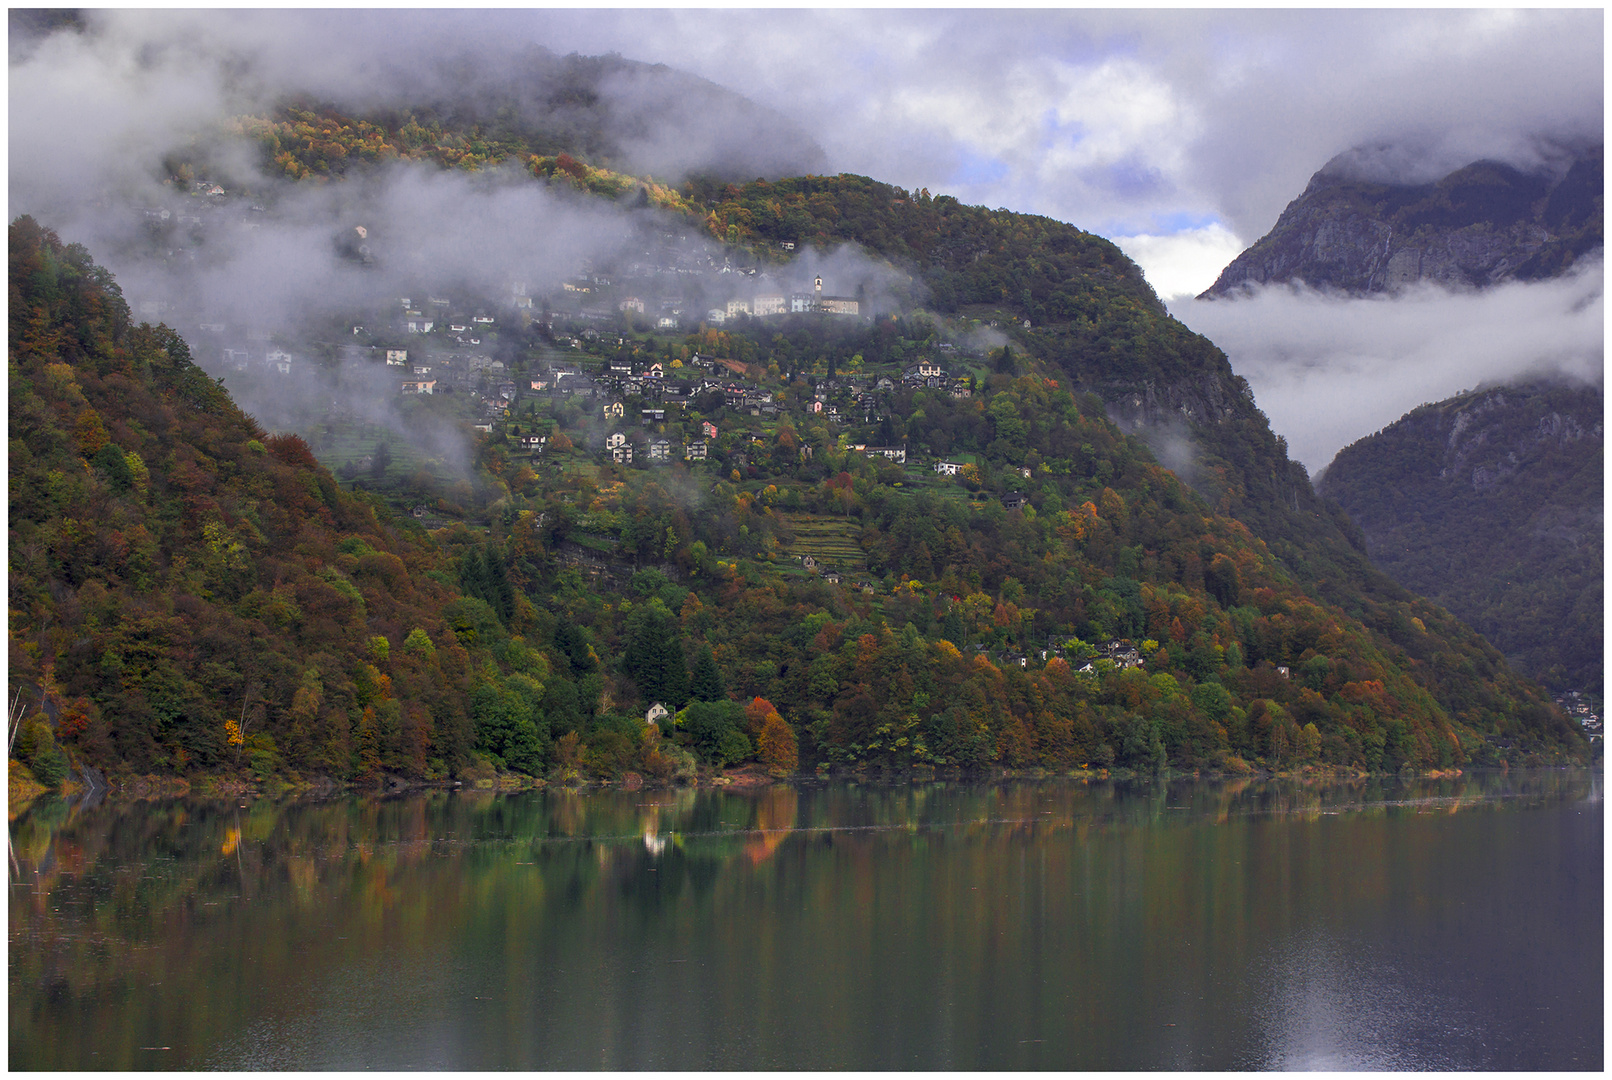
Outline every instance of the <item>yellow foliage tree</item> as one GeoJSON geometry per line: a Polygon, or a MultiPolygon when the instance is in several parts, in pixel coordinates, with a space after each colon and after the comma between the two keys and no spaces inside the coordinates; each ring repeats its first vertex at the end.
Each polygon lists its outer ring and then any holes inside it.
{"type": "Polygon", "coordinates": [[[766,714],[758,739],[759,757],[772,776],[783,776],[793,773],[798,768],[798,748],[796,734],[778,712],[774,711],[766,714]]]}
{"type": "Polygon", "coordinates": [[[87,404],[77,417],[75,425],[75,437],[80,455],[86,459],[92,458],[109,442],[110,438],[98,413],[87,404]]]}

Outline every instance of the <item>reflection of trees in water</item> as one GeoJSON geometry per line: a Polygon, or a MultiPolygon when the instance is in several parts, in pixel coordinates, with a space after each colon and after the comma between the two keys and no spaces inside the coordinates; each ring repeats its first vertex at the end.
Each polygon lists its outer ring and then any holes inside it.
{"type": "MultiPolygon", "coordinates": [[[[20,876],[11,888],[13,1037],[37,1048],[31,1067],[72,1067],[71,1033],[107,1002],[134,1002],[149,1021],[178,1028],[198,1053],[262,1009],[263,986],[289,992],[378,955],[420,959],[431,949],[505,957],[528,968],[582,964],[588,941],[617,940],[651,951],[694,934],[713,958],[749,957],[756,978],[815,959],[796,955],[788,941],[836,941],[834,953],[817,958],[825,994],[835,978],[859,979],[896,952],[938,982],[968,978],[999,988],[1002,956],[1054,955],[1084,971],[1183,964],[1179,941],[1211,942],[1197,964],[1219,971],[1300,927],[1305,913],[1324,903],[1371,911],[1388,904],[1438,851],[1439,832],[1422,826],[1459,811],[1599,797],[1593,779],[1553,771],[1416,780],[1170,782],[1121,784],[1062,781],[963,784],[775,786],[751,792],[700,789],[492,794],[419,793],[399,798],[276,802],[38,803],[11,824],[20,876]],[[42,987],[46,1002],[17,1011],[18,987],[42,987]],[[1086,906],[1076,923],[1051,917],[1074,897],[1086,906]],[[945,964],[906,956],[914,947],[945,954],[945,964]],[[1393,864],[1377,857],[1390,846],[1404,856],[1393,864]]],[[[133,1056],[95,1067],[150,1067],[133,1056]]],[[[1195,992],[1195,969],[1183,972],[1181,993],[1195,992]]]]}

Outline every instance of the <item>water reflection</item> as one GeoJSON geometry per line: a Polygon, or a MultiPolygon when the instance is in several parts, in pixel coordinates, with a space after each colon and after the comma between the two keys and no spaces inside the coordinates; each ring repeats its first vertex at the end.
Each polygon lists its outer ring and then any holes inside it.
{"type": "Polygon", "coordinates": [[[1601,1049],[1601,796],[1597,775],[1550,772],[1405,781],[1092,784],[1064,781],[976,784],[775,786],[752,794],[705,790],[428,794],[385,800],[40,804],[11,822],[16,873],[10,888],[10,1064],[13,1068],[452,1069],[920,1068],[924,1069],[1599,1068],[1601,1049]]]}

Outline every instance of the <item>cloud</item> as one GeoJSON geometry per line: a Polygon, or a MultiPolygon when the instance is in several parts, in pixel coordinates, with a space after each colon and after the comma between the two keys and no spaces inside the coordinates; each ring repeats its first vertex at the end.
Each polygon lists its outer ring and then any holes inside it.
{"type": "Polygon", "coordinates": [[[1204,226],[1158,235],[1143,234],[1115,237],[1114,242],[1141,267],[1148,282],[1166,303],[1190,299],[1212,285],[1224,267],[1241,253],[1243,245],[1224,225],[1216,222],[1204,226]]]}
{"type": "MultiPolygon", "coordinates": [[[[12,214],[30,213],[112,270],[139,318],[160,316],[184,334],[203,368],[224,377],[242,407],[272,426],[311,431],[332,405],[394,428],[434,455],[462,465],[465,441],[452,424],[404,432],[395,410],[397,369],[335,357],[356,322],[385,333],[398,311],[398,297],[445,293],[458,306],[507,296],[514,280],[541,296],[587,266],[608,272],[634,262],[652,266],[667,246],[680,249],[683,266],[722,264],[723,250],[680,218],[538,184],[518,165],[473,174],[402,162],[328,183],[294,183],[266,172],[260,145],[221,137],[219,122],[237,112],[263,108],[290,91],[387,99],[412,62],[417,76],[403,100],[422,100],[441,90],[432,62],[450,48],[431,36],[444,14],[257,12],[91,12],[82,31],[58,33],[14,50],[10,69],[12,214]],[[231,196],[217,207],[166,181],[164,156],[202,138],[231,196]],[[238,372],[223,352],[267,335],[297,358],[294,377],[238,372]],[[371,262],[363,266],[337,250],[362,225],[371,262]]],[[[586,118],[621,150],[668,167],[710,163],[742,144],[752,164],[763,154],[768,114],[701,80],[605,59],[597,65],[598,107],[586,118]]],[[[850,246],[809,254],[775,274],[780,291],[808,290],[818,273],[831,293],[861,294],[873,312],[921,297],[922,289],[850,246]]],[[[532,84],[543,90],[578,64],[519,41],[491,40],[486,52],[499,60],[457,91],[462,108],[482,108],[523,60],[554,68],[532,84]]],[[[756,277],[672,275],[652,287],[696,313],[756,291],[756,277]]],[[[466,42],[487,25],[472,19],[454,24],[466,42]]],[[[798,156],[800,139],[783,132],[776,145],[798,156]]]]}
{"type": "Polygon", "coordinates": [[[1413,139],[1437,151],[1438,168],[1491,156],[1520,163],[1538,134],[1599,134],[1603,125],[1603,13],[1598,10],[1198,10],[940,10],[816,12],[546,11],[530,16],[555,49],[609,50],[690,69],[794,118],[822,142],[831,168],[955,195],[968,202],[1046,214],[1111,237],[1147,232],[1160,212],[1182,211],[1217,218],[1246,245],[1264,233],[1321,166],[1350,147],[1413,139]],[[1005,172],[980,170],[981,160],[1007,163],[1005,172]]]}
{"type": "MultiPolygon", "coordinates": [[[[459,42],[475,48],[477,78],[503,77],[536,47],[555,55],[610,53],[691,72],[793,120],[794,134],[718,117],[679,144],[649,126],[639,148],[644,157],[677,168],[677,152],[693,145],[715,153],[737,141],[786,143],[806,132],[826,151],[820,167],[955,195],[966,202],[1048,215],[1111,237],[1153,234],[1158,220],[1176,212],[1219,221],[1246,245],[1264,233],[1320,166],[1349,148],[1406,142],[1422,147],[1424,172],[1490,156],[1522,164],[1539,135],[1596,134],[1603,128],[1603,13],[1598,10],[872,10],[662,9],[197,11],[101,11],[88,14],[104,54],[115,42],[140,42],[139,61],[89,71],[57,54],[31,72],[37,79],[58,68],[51,95],[26,95],[28,112],[19,107],[17,66],[13,64],[12,148],[61,130],[51,118],[72,119],[96,137],[117,126],[174,131],[222,101],[253,98],[293,84],[323,95],[384,97],[431,81],[437,56],[459,42]],[[140,92],[117,99],[105,91],[156,82],[171,90],[161,110],[118,118],[150,100],[140,92]]],[[[624,85],[619,97],[626,114],[654,103],[624,85]]]]}
{"type": "Polygon", "coordinates": [[[1189,300],[1170,305],[1176,317],[1217,343],[1227,354],[1234,370],[1248,380],[1273,429],[1287,439],[1291,455],[1316,474],[1341,448],[1393,422],[1420,404],[1438,401],[1481,385],[1543,375],[1600,384],[1604,377],[1604,273],[1600,258],[1581,260],[1569,276],[1542,283],[1509,283],[1481,292],[1451,294],[1431,285],[1394,297],[1347,298],[1302,288],[1266,286],[1249,298],[1230,302],[1189,300]]]}
{"type": "MultiPolygon", "coordinates": [[[[418,99],[463,78],[492,89],[574,52],[666,64],[747,96],[772,113],[708,104],[732,99],[694,94],[695,108],[658,113],[659,83],[641,72],[603,84],[623,154],[668,170],[748,144],[779,162],[812,139],[823,148],[822,167],[1059,219],[1118,240],[1164,297],[1192,291],[1268,228],[1318,168],[1354,147],[1351,166],[1414,180],[1486,155],[1526,166],[1540,163],[1544,137],[1600,136],[1605,118],[1601,10],[740,10],[621,9],[142,11],[86,11],[84,33],[60,33],[13,48],[10,70],[11,211],[32,212],[146,288],[130,258],[140,233],[117,209],[135,200],[161,201],[159,154],[224,116],[259,108],[290,88],[358,103],[418,99]],[[440,63],[463,45],[474,64],[440,63]]],[[[1274,291],[1242,305],[1175,304],[1186,321],[1224,346],[1307,465],[1417,404],[1536,362],[1569,367],[1601,354],[1599,323],[1571,303],[1600,307],[1598,269],[1591,297],[1586,273],[1557,285],[1509,286],[1488,300],[1427,294],[1398,308],[1274,291]]],[[[430,266],[479,282],[524,265],[558,275],[592,251],[616,252],[634,233],[612,210],[568,207],[526,185],[400,170],[375,183],[276,193],[272,230],[220,223],[202,272],[185,271],[200,297],[249,296],[263,313],[347,297],[356,282],[396,284],[430,266]],[[330,258],[330,235],[361,220],[373,226],[383,271],[366,279],[330,258]]],[[[241,146],[234,167],[250,172],[257,151],[241,146]]]]}

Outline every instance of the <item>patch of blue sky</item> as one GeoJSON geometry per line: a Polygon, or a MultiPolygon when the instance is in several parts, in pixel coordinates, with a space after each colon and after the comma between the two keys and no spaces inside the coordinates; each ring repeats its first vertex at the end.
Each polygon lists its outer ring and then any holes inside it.
{"type": "Polygon", "coordinates": [[[1147,231],[1154,235],[1174,235],[1180,233],[1197,231],[1217,226],[1223,226],[1224,222],[1216,215],[1197,213],[1186,211],[1178,211],[1170,213],[1154,213],[1152,228],[1147,231]]]}
{"type": "Polygon", "coordinates": [[[1096,171],[1092,178],[1094,185],[1125,198],[1138,199],[1168,195],[1174,186],[1159,168],[1146,165],[1132,157],[1109,165],[1096,171]]]}
{"type": "Polygon", "coordinates": [[[954,170],[949,182],[953,184],[964,185],[994,184],[999,183],[1007,178],[1010,172],[1009,165],[998,157],[987,157],[964,150],[961,153],[961,162],[954,170]]]}
{"type": "Polygon", "coordinates": [[[1057,108],[1048,108],[1043,114],[1040,147],[1041,151],[1047,151],[1059,146],[1075,146],[1086,137],[1086,127],[1078,121],[1061,122],[1057,108]]]}

